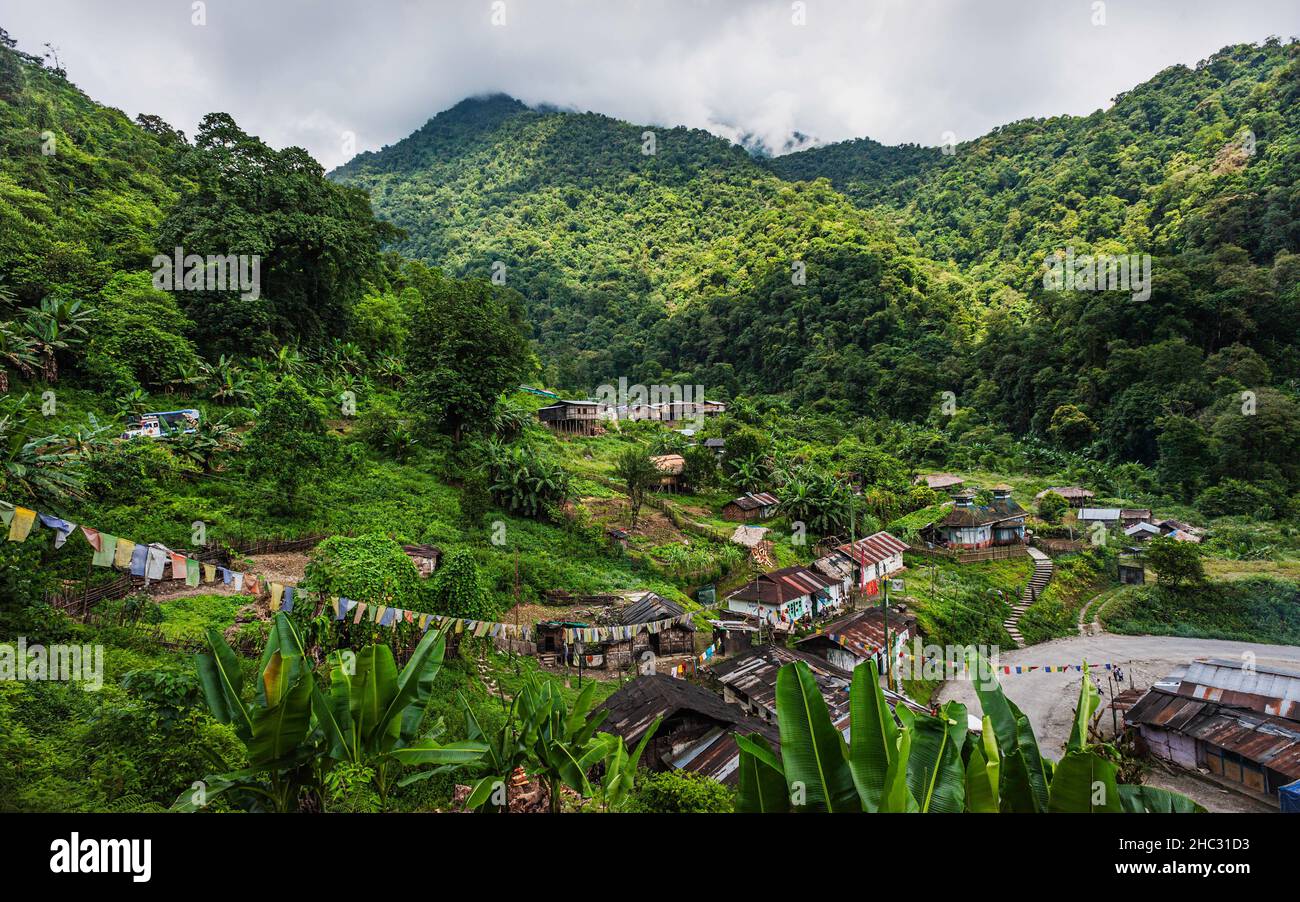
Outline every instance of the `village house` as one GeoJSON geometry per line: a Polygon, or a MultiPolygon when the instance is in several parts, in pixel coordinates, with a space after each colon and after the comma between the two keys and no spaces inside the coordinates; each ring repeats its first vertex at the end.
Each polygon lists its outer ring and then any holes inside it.
{"type": "Polygon", "coordinates": [[[414,565],[422,578],[427,578],[436,570],[442,554],[441,550],[437,546],[425,544],[419,545],[403,545],[403,550],[414,565]]]}
{"type": "Polygon", "coordinates": [[[988,505],[977,505],[972,493],[962,493],[956,497],[949,512],[925,531],[938,544],[948,548],[978,549],[1024,543],[1026,511],[1010,497],[1010,487],[1000,486],[992,489],[992,498],[988,505]]]}
{"type": "Polygon", "coordinates": [[[593,400],[561,400],[556,403],[539,409],[537,415],[540,422],[553,430],[564,434],[589,435],[599,434],[602,429],[600,421],[605,418],[602,414],[600,402],[593,400]]]}
{"type": "Polygon", "coordinates": [[[748,493],[725,504],[722,509],[722,517],[727,520],[744,522],[768,519],[774,515],[779,505],[779,500],[772,493],[748,493]]]}
{"type": "Polygon", "coordinates": [[[825,659],[804,651],[769,644],[714,665],[708,670],[722,687],[724,700],[740,706],[754,715],[771,722],[776,723],[776,676],[783,665],[798,661],[806,663],[826,700],[833,720],[847,716],[849,700],[847,689],[851,679],[850,673],[832,665],[825,659]]]}
{"type": "Polygon", "coordinates": [[[924,484],[932,490],[951,493],[961,488],[964,484],[964,478],[955,475],[946,473],[937,473],[933,474],[922,474],[915,477],[914,484],[924,484]]]}
{"type": "Polygon", "coordinates": [[[903,554],[907,547],[906,543],[887,532],[881,531],[851,543],[839,546],[836,550],[850,560],[853,569],[852,586],[863,595],[874,596],[880,592],[880,580],[904,569],[903,554]]]}
{"type": "Polygon", "coordinates": [[[660,472],[659,489],[669,491],[683,491],[686,487],[684,475],[685,462],[683,456],[676,454],[666,454],[650,457],[652,462],[660,472]]]}
{"type": "Polygon", "coordinates": [[[754,645],[759,633],[756,620],[711,620],[710,623],[713,628],[713,644],[722,656],[732,656],[746,652],[754,645]]]}
{"type": "Polygon", "coordinates": [[[719,437],[717,438],[706,438],[703,442],[703,446],[713,451],[720,457],[725,453],[725,439],[719,437]]]}
{"type": "Polygon", "coordinates": [[[896,656],[897,650],[911,640],[916,631],[916,617],[901,609],[891,607],[887,614],[880,607],[872,607],[838,619],[820,628],[816,634],[796,642],[796,647],[823,658],[836,667],[851,672],[859,665],[869,660],[875,660],[878,673],[883,673],[885,668],[884,651],[888,646],[891,655],[896,656]],[[886,645],[886,622],[888,626],[888,645],[886,645]]]}
{"type": "Polygon", "coordinates": [[[1143,541],[1161,535],[1160,528],[1149,522],[1140,521],[1132,524],[1124,529],[1125,536],[1135,541],[1143,541]]]}
{"type": "Polygon", "coordinates": [[[612,694],[595,711],[609,711],[601,726],[602,731],[622,737],[630,749],[639,743],[656,719],[660,721],[641,758],[641,766],[653,771],[683,770],[696,772],[729,785],[735,785],[739,779],[739,749],[734,740],[735,733],[763,735],[775,747],[779,746],[779,733],[771,723],[753,716],[738,705],[729,704],[715,693],[693,683],[661,674],[639,676],[612,694]]]}
{"type": "Polygon", "coordinates": [[[1277,802],[1280,789],[1300,779],[1300,672],[1247,664],[1239,660],[1204,659],[1195,662],[1156,683],[1124,716],[1125,724],[1137,732],[1141,747],[1156,757],[1189,769],[1206,771],[1219,782],[1277,802]]]}
{"type": "Polygon", "coordinates": [[[1054,486],[1039,492],[1035,497],[1036,502],[1040,501],[1048,492],[1057,494],[1064,498],[1071,507],[1081,507],[1095,497],[1095,493],[1078,486],[1054,486]]]}
{"type": "Polygon", "coordinates": [[[814,561],[812,568],[823,575],[833,580],[839,585],[841,596],[847,598],[853,590],[855,569],[854,564],[847,554],[836,549],[832,549],[814,561]]]}
{"type": "Polygon", "coordinates": [[[1076,515],[1076,519],[1081,526],[1089,526],[1098,522],[1108,529],[1116,527],[1121,523],[1122,510],[1118,508],[1093,508],[1085,507],[1079,509],[1076,515]]]}
{"type": "Polygon", "coordinates": [[[685,612],[680,606],[652,592],[641,591],[625,594],[627,604],[602,623],[582,621],[543,621],[536,624],[535,652],[543,663],[562,664],[600,670],[626,670],[649,657],[694,654],[694,624],[689,621],[657,626],[652,632],[648,625],[678,617],[685,612]],[[646,624],[626,639],[608,638],[575,642],[566,642],[566,630],[618,626],[629,627],[646,624]]]}
{"type": "Polygon", "coordinates": [[[1121,509],[1120,516],[1121,526],[1126,529],[1139,523],[1153,523],[1153,517],[1151,509],[1121,509]]]}
{"type": "Polygon", "coordinates": [[[727,598],[729,610],[757,618],[765,623],[788,625],[800,620],[811,619],[841,606],[843,599],[839,584],[831,578],[802,566],[796,565],[762,574],[740,587],[727,598]]]}

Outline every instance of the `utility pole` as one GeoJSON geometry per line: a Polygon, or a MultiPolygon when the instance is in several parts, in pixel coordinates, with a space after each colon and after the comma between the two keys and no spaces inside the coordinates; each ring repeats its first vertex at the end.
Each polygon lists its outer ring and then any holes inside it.
{"type": "Polygon", "coordinates": [[[889,613],[888,604],[888,591],[889,585],[888,581],[881,579],[883,584],[882,601],[882,610],[884,629],[885,659],[885,684],[886,688],[890,688],[890,658],[892,655],[892,648],[890,644],[888,618],[889,613]]]}

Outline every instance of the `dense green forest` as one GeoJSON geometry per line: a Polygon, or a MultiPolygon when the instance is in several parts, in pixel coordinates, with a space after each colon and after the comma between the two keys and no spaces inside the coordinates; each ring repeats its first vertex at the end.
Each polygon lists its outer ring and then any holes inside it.
{"type": "Polygon", "coordinates": [[[369,190],[379,215],[408,231],[400,250],[462,274],[488,275],[499,260],[508,284],[523,293],[549,381],[581,394],[614,380],[699,383],[723,397],[761,392],[821,411],[942,424],[955,439],[1005,432],[1105,462],[1133,461],[1155,468],[1166,491],[1189,500],[1227,478],[1235,482],[1229,508],[1259,510],[1300,487],[1297,459],[1300,315],[1300,51],[1274,39],[1225,49],[1194,68],[1174,66],[1090,116],[1021,121],[954,148],[885,147],[866,138],[762,161],[703,132],[635,126],[598,115],[530,108],[503,96],[463,101],[391,148],[360,155],[331,177],[369,190]],[[1150,297],[1137,302],[1125,291],[1046,291],[1042,274],[1048,254],[1150,255],[1150,297]],[[1253,421],[1241,415],[1246,390],[1254,397],[1253,421]]]}

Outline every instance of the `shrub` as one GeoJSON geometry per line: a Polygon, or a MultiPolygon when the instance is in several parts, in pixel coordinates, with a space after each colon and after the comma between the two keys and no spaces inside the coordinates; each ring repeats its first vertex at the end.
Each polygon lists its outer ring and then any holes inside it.
{"type": "Polygon", "coordinates": [[[689,771],[667,771],[648,774],[639,781],[635,792],[629,803],[629,810],[639,813],[728,813],[733,810],[735,797],[733,791],[723,784],[701,774],[689,771]]]}
{"type": "Polygon", "coordinates": [[[431,593],[434,612],[442,615],[483,620],[490,620],[500,612],[488,590],[483,586],[473,554],[468,549],[458,548],[448,553],[435,574],[431,593]]]}
{"type": "Polygon", "coordinates": [[[423,610],[424,584],[416,568],[399,544],[384,536],[371,534],[359,537],[331,536],[317,545],[305,570],[303,587],[311,591],[349,598],[369,604],[397,605],[412,610],[423,610]]]}

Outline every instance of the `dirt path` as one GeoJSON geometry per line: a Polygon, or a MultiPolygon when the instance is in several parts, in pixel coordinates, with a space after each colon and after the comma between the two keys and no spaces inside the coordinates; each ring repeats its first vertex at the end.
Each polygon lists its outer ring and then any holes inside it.
{"type": "MultiPolygon", "coordinates": [[[[1174,637],[1103,634],[1065,638],[1001,653],[999,663],[1005,665],[1056,665],[1086,662],[1119,664],[1126,680],[1115,688],[1117,692],[1131,687],[1148,688],[1157,680],[1196,659],[1208,657],[1239,658],[1245,651],[1255,654],[1257,664],[1300,670],[1300,647],[1174,637]]],[[[1043,753],[1058,759],[1071,730],[1072,717],[1079,693],[1081,673],[1046,673],[1041,670],[1021,675],[1003,675],[999,677],[1006,695],[1028,715],[1043,753]]],[[[979,703],[970,682],[948,681],[934,695],[939,702],[954,699],[967,705],[972,714],[979,711],[979,703]]],[[[1112,688],[1105,669],[1093,672],[1102,694],[1102,705],[1109,704],[1112,688]]]]}
{"type": "Polygon", "coordinates": [[[1079,636],[1100,635],[1103,631],[1100,621],[1100,614],[1113,598],[1118,589],[1113,587],[1094,596],[1085,603],[1080,610],[1077,625],[1079,636]],[[1089,622],[1088,614],[1096,603],[1097,607],[1089,622]]]}

